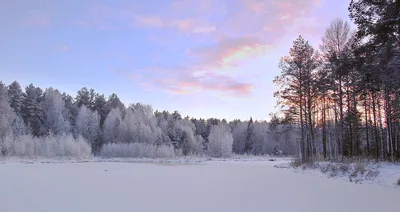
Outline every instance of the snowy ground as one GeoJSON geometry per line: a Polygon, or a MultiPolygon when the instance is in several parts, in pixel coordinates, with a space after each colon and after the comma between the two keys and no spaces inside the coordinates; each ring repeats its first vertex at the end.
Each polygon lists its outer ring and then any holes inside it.
{"type": "Polygon", "coordinates": [[[78,163],[31,163],[9,162],[0,164],[0,212],[95,212],[154,211],[209,211],[225,211],[229,212],[258,211],[282,211],[306,212],[322,211],[331,212],[361,211],[365,212],[374,211],[397,211],[400,189],[365,184],[361,185],[339,180],[334,180],[314,175],[294,173],[291,169],[280,169],[272,167],[279,162],[239,160],[207,161],[188,163],[153,163],[98,162],[78,163]]]}
{"type": "Polygon", "coordinates": [[[400,178],[400,165],[391,163],[373,163],[369,162],[357,163],[344,163],[322,162],[315,162],[311,164],[307,164],[294,168],[288,162],[280,163],[280,161],[276,161],[275,167],[278,168],[288,169],[300,174],[304,174],[345,181],[354,183],[359,184],[372,184],[387,187],[397,188],[400,189],[400,185],[398,185],[400,178]]]}

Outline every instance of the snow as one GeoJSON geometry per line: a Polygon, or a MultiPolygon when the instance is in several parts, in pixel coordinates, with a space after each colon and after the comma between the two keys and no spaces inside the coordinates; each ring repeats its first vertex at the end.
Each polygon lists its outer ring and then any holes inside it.
{"type": "Polygon", "coordinates": [[[366,162],[360,163],[345,163],[323,162],[316,162],[311,165],[303,165],[299,167],[295,168],[291,167],[287,161],[284,162],[276,161],[274,166],[278,168],[282,168],[287,169],[299,174],[304,174],[327,178],[360,184],[370,184],[382,186],[387,187],[400,188],[400,186],[396,184],[400,178],[400,164],[387,163],[383,162],[377,163],[366,162]],[[356,172],[357,167],[361,167],[364,171],[362,173],[356,172]],[[339,167],[346,166],[348,170],[344,171],[339,167]],[[335,168],[335,171],[332,171],[331,167],[335,168]]]}
{"type": "Polygon", "coordinates": [[[287,211],[306,212],[321,211],[333,212],[360,211],[366,212],[373,211],[396,211],[400,189],[366,184],[361,185],[339,180],[334,180],[312,175],[295,173],[289,169],[280,169],[272,167],[281,161],[248,161],[234,160],[204,161],[189,163],[125,163],[121,161],[117,162],[47,163],[34,162],[30,163],[8,162],[0,163],[0,212],[69,212],[73,212],[148,211],[210,211],[242,212],[247,211],[287,211]]]}

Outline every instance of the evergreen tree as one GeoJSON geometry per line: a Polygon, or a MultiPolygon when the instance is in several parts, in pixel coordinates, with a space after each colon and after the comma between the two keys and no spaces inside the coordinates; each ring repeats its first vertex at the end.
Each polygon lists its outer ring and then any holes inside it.
{"type": "Polygon", "coordinates": [[[0,155],[4,155],[7,154],[6,149],[7,143],[9,143],[12,138],[13,133],[12,128],[12,122],[14,121],[15,117],[13,110],[10,106],[8,101],[7,90],[6,86],[0,81],[0,155]]]}
{"type": "Polygon", "coordinates": [[[10,104],[11,108],[15,111],[17,115],[21,116],[21,111],[23,103],[24,97],[24,95],[20,85],[17,81],[13,81],[8,87],[8,92],[7,90],[8,97],[10,104]]]}
{"type": "Polygon", "coordinates": [[[94,102],[94,107],[93,109],[99,113],[100,117],[100,126],[103,127],[103,125],[108,113],[106,106],[107,101],[106,100],[103,93],[101,96],[100,94],[96,94],[96,96],[94,102]]]}
{"type": "Polygon", "coordinates": [[[254,130],[254,124],[251,116],[247,126],[246,134],[245,151],[248,154],[253,154],[254,152],[254,145],[255,141],[254,130]]]}
{"type": "Polygon", "coordinates": [[[27,127],[30,132],[35,136],[39,137],[47,134],[45,123],[44,112],[42,106],[43,95],[43,91],[38,87],[36,87],[32,84],[31,84],[25,88],[24,100],[21,112],[22,116],[27,127]]]}
{"type": "Polygon", "coordinates": [[[75,127],[76,122],[76,118],[78,114],[79,110],[79,109],[76,102],[74,101],[73,97],[68,94],[64,93],[62,93],[62,98],[65,104],[65,108],[64,117],[68,120],[70,125],[72,129],[75,127]]]}

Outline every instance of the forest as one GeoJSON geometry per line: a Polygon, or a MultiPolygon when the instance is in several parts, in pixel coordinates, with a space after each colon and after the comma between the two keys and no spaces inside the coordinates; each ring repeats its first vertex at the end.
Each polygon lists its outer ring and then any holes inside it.
{"type": "Polygon", "coordinates": [[[279,101],[284,119],[298,127],[300,131],[299,143],[300,147],[300,153],[303,163],[316,158],[334,159],[346,157],[351,158],[357,157],[373,159],[394,161],[400,159],[400,1],[389,1],[359,0],[350,2],[349,8],[350,18],[356,25],[358,29],[351,29],[349,23],[340,19],[333,20],[323,36],[319,51],[301,36],[293,42],[293,46],[287,56],[282,57],[280,63],[281,75],[276,77],[274,82],[280,88],[275,94],[279,101]]]}
{"type": "Polygon", "coordinates": [[[40,88],[31,84],[23,88],[16,80],[8,85],[0,82],[0,155],[5,156],[36,157],[89,157],[93,156],[108,157],[169,157],[192,156],[228,157],[234,154],[263,155],[288,155],[298,157],[304,162],[316,159],[325,159],[360,158],[393,161],[400,160],[400,5],[399,1],[358,0],[350,2],[348,14],[357,27],[352,29],[351,24],[339,18],[333,20],[326,30],[319,47],[315,48],[301,35],[294,41],[288,55],[282,57],[279,63],[282,73],[273,80],[277,87],[275,95],[280,111],[270,114],[270,121],[248,119],[247,121],[237,120],[229,121],[213,118],[208,119],[184,117],[177,111],[154,111],[150,105],[139,103],[124,105],[117,94],[106,96],[84,87],[73,96],[53,88],[40,88]]]}
{"type": "Polygon", "coordinates": [[[298,150],[293,135],[280,132],[295,127],[289,124],[281,125],[276,122],[268,123],[264,121],[244,121],[236,120],[229,122],[215,118],[203,119],[184,117],[177,111],[171,113],[167,111],[153,111],[151,106],[138,103],[126,106],[122,103],[117,94],[112,94],[107,98],[102,94],[96,93],[94,89],[83,88],[78,91],[75,97],[53,88],[42,89],[31,84],[24,88],[24,92],[19,83],[16,81],[7,86],[0,82],[0,133],[1,155],[6,156],[35,157],[91,157],[92,155],[104,157],[139,157],[164,158],[193,155],[197,156],[228,157],[232,154],[239,154],[260,155],[265,154],[296,155],[298,150]]]}

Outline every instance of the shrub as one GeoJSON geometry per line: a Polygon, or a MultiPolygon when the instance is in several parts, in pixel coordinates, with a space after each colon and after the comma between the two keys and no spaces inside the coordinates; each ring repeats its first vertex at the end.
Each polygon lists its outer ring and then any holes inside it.
{"type": "Polygon", "coordinates": [[[339,165],[339,169],[343,174],[347,173],[350,169],[349,165],[347,164],[343,164],[343,163],[339,165]]]}
{"type": "Polygon", "coordinates": [[[359,174],[363,175],[366,171],[365,167],[363,167],[365,166],[359,163],[358,163],[354,165],[353,172],[351,175],[354,177],[358,175],[359,174]]]}
{"type": "Polygon", "coordinates": [[[303,165],[303,161],[302,163],[301,159],[296,159],[294,160],[290,163],[290,165],[291,167],[296,168],[301,167],[299,166],[303,165]]]}
{"type": "Polygon", "coordinates": [[[175,156],[174,148],[172,146],[162,145],[157,146],[157,145],[142,143],[110,143],[103,146],[100,152],[100,157],[120,157],[125,158],[123,157],[140,158],[170,158],[175,156]]]}
{"type": "Polygon", "coordinates": [[[32,137],[31,135],[23,135],[15,138],[12,142],[8,142],[5,146],[7,150],[7,156],[30,157],[43,157],[47,158],[56,157],[66,157],[87,158],[91,158],[91,148],[89,143],[85,141],[82,137],[75,138],[70,134],[65,135],[61,135],[57,136],[51,135],[41,138],[32,137]]]}
{"type": "Polygon", "coordinates": [[[329,177],[333,177],[337,176],[338,172],[338,168],[337,165],[331,165],[329,171],[330,169],[330,172],[329,177]]]}

